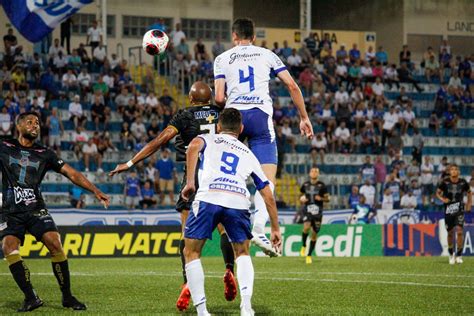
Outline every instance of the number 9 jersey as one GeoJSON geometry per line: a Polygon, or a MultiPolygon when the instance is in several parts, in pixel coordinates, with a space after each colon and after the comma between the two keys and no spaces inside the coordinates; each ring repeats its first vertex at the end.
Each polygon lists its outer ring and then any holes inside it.
{"type": "Polygon", "coordinates": [[[261,190],[269,183],[257,159],[254,155],[244,144],[234,137],[226,134],[212,135],[211,134],[197,136],[204,140],[205,144],[200,154],[200,161],[198,174],[199,184],[199,188],[195,197],[195,201],[201,201],[233,209],[248,210],[251,204],[250,199],[250,194],[247,188],[246,181],[248,177],[252,177],[257,190],[261,190]]]}
{"type": "Polygon", "coordinates": [[[235,108],[239,110],[248,110],[254,108],[258,108],[272,117],[273,113],[273,102],[270,96],[269,89],[270,73],[276,74],[287,69],[278,56],[268,49],[251,45],[240,45],[228,50],[217,57],[214,63],[214,72],[215,80],[220,79],[225,79],[227,99],[226,104],[226,108],[235,108]]]}

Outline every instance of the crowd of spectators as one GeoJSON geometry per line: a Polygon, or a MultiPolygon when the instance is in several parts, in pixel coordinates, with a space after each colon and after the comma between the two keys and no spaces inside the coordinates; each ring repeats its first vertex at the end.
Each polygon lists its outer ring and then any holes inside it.
{"type": "MultiPolygon", "coordinates": [[[[443,40],[438,53],[429,46],[420,64],[412,61],[410,49],[404,45],[395,64],[382,46],[369,46],[364,53],[354,43],[350,48],[337,43],[326,35],[320,40],[318,34],[314,33],[304,40],[300,47],[290,47],[287,41],[273,43],[272,51],[282,59],[298,82],[304,94],[308,112],[313,122],[316,134],[311,142],[310,155],[314,163],[325,164],[325,153],[356,153],[388,155],[394,163],[383,168],[379,157],[375,163],[373,179],[368,179],[363,171],[356,195],[364,193],[366,204],[412,208],[415,196],[418,207],[431,203],[436,176],[428,161],[426,167],[422,161],[423,136],[418,117],[420,112],[412,99],[412,90],[421,93],[430,87],[419,81],[440,83],[429,122],[429,127],[436,136],[445,130],[452,130],[456,136],[459,118],[472,113],[472,102],[474,55],[454,58],[449,43],[443,40]],[[400,159],[406,134],[412,138],[413,161],[406,163],[400,159]],[[395,101],[389,100],[385,94],[395,90],[400,93],[395,101]]],[[[61,41],[55,38],[50,45],[27,58],[12,29],[4,37],[5,52],[0,73],[0,85],[4,104],[0,112],[0,136],[15,136],[15,115],[31,110],[39,113],[43,125],[41,133],[42,141],[59,152],[66,145],[60,141],[65,132],[63,121],[69,119],[74,131],[71,136],[70,148],[87,171],[94,169],[101,172],[105,153],[123,149],[139,151],[166,126],[179,106],[167,90],[155,91],[155,77],[151,69],[146,70],[140,87],[132,80],[127,61],[107,52],[102,42],[102,30],[96,21],[88,31],[86,41],[75,48],[70,47],[70,34],[61,29],[61,41]],[[120,142],[114,144],[111,123],[113,115],[121,117],[120,142]],[[52,99],[69,102],[67,114],[50,105],[52,99]]],[[[172,82],[187,87],[194,80],[203,80],[212,83],[213,60],[227,48],[218,37],[209,51],[200,38],[191,45],[179,22],[170,33],[170,44],[167,52],[168,64],[172,82]]],[[[124,193],[126,205],[148,207],[173,201],[176,182],[176,172],[168,152],[164,150],[160,158],[156,157],[137,168],[138,186],[132,175],[126,182],[124,193]]],[[[291,102],[282,106],[277,95],[281,85],[277,81],[271,83],[271,95],[274,99],[274,118],[278,147],[279,161],[283,162],[285,153],[298,151],[298,112],[291,102]]],[[[75,205],[83,205],[81,195],[74,192],[75,205]]],[[[365,173],[370,168],[364,165],[365,173]]],[[[162,64],[156,66],[160,72],[162,64]]]]}

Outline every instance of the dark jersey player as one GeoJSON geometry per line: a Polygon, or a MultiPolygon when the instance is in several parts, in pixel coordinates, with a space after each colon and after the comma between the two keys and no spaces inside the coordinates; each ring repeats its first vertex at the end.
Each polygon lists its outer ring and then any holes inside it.
{"type": "Polygon", "coordinates": [[[450,256],[449,260],[449,264],[462,263],[463,241],[464,211],[470,212],[472,204],[472,193],[469,185],[466,180],[459,177],[460,173],[458,165],[452,164],[449,168],[449,177],[444,178],[438,187],[436,194],[438,199],[439,199],[444,203],[446,228],[448,232],[448,248],[450,256]],[[454,235],[456,232],[457,250],[455,254],[454,250],[454,235]],[[463,199],[467,194],[467,203],[464,205],[463,199]]]}
{"type": "Polygon", "coordinates": [[[38,297],[31,283],[29,270],[20,255],[19,249],[24,240],[27,231],[47,247],[51,255],[53,271],[62,292],[62,306],[79,310],[85,310],[86,306],[80,302],[71,294],[69,269],[66,255],[63,249],[57,227],[47,209],[40,190],[41,183],[47,171],[53,170],[64,175],[75,184],[91,192],[108,208],[109,198],[91,183],[80,173],[67,164],[52,151],[35,143],[40,131],[40,123],[38,115],[32,112],[26,112],[18,116],[17,121],[18,139],[0,141],[0,164],[3,177],[2,181],[3,203],[0,215],[0,237],[2,241],[2,249],[14,279],[25,296],[24,304],[18,311],[31,311],[43,305],[43,301],[38,297]]]}
{"type": "Polygon", "coordinates": [[[319,174],[319,169],[316,167],[312,167],[309,174],[310,180],[303,183],[300,190],[303,195],[300,197],[300,201],[304,204],[303,209],[303,225],[301,256],[306,256],[306,264],[312,264],[312,253],[315,248],[318,233],[321,227],[323,212],[323,204],[329,202],[330,197],[325,184],[318,180],[319,174]],[[310,228],[312,231],[310,245],[308,252],[306,254],[306,244],[310,228]]]}
{"type": "MultiPolygon", "coordinates": [[[[156,152],[160,147],[168,142],[176,136],[175,144],[177,161],[185,161],[187,147],[192,140],[200,134],[207,133],[216,133],[216,128],[218,120],[220,108],[211,104],[212,92],[209,86],[202,82],[198,81],[193,84],[190,90],[189,95],[191,106],[190,108],[179,110],[171,120],[168,126],[153,140],[149,143],[127,163],[120,164],[110,173],[111,177],[115,174],[123,172],[156,152]]],[[[226,272],[224,276],[225,288],[225,296],[228,301],[234,300],[237,292],[237,286],[233,275],[234,255],[231,245],[223,229],[219,224],[218,228],[221,235],[221,248],[226,266],[226,272]]],[[[187,309],[191,297],[187,282],[185,270],[185,261],[183,253],[184,245],[184,238],[180,242],[180,252],[184,282],[181,292],[177,302],[177,307],[180,311],[187,309]]],[[[176,205],[176,209],[181,215],[181,222],[183,231],[194,196],[187,201],[183,200],[180,193],[179,199],[176,205]]],[[[186,186],[186,171],[181,184],[181,190],[186,186]]]]}

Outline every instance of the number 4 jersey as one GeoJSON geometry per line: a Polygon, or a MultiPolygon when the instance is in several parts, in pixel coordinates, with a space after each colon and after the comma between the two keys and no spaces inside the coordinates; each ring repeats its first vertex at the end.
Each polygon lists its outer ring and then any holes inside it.
{"type": "Polygon", "coordinates": [[[217,57],[214,63],[214,73],[215,79],[225,79],[227,96],[226,107],[235,108],[239,110],[246,110],[254,108],[259,108],[271,117],[273,114],[273,103],[269,93],[269,89],[270,73],[276,74],[287,69],[278,56],[268,49],[251,45],[240,45],[228,50],[217,57]]]}
{"type": "Polygon", "coordinates": [[[179,132],[175,142],[176,154],[176,161],[186,161],[186,149],[192,139],[201,134],[209,133],[211,134],[215,134],[219,115],[221,108],[213,105],[206,105],[204,106],[197,106],[179,110],[173,117],[168,125],[175,128],[179,132]]]}
{"type": "Polygon", "coordinates": [[[246,185],[246,180],[250,177],[252,178],[257,190],[261,190],[269,183],[257,159],[251,151],[235,137],[225,134],[213,135],[209,134],[198,136],[204,140],[205,144],[200,154],[200,161],[198,178],[199,180],[199,188],[195,200],[201,201],[229,208],[237,209],[248,210],[250,206],[250,194],[246,185]]]}

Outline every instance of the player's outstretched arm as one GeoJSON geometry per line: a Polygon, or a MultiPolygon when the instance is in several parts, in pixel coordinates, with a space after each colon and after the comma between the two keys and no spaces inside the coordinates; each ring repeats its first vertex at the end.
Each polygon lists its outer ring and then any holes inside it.
{"type": "Polygon", "coordinates": [[[271,227],[271,240],[273,245],[277,250],[277,251],[281,253],[281,249],[282,239],[278,219],[278,213],[275,200],[272,192],[269,185],[267,185],[259,191],[263,198],[269,215],[271,227]]]}
{"type": "Polygon", "coordinates": [[[225,87],[225,79],[223,78],[219,78],[214,81],[215,93],[215,103],[220,106],[223,107],[224,107],[226,102],[225,87]]]}
{"type": "Polygon", "coordinates": [[[94,194],[97,199],[104,205],[104,208],[108,208],[110,202],[110,198],[102,192],[93,184],[81,173],[76,170],[66,163],[61,169],[60,173],[67,177],[71,182],[94,194]]]}
{"type": "Polygon", "coordinates": [[[172,126],[168,126],[154,139],[150,142],[141,150],[127,163],[118,164],[114,170],[109,173],[109,176],[112,176],[128,170],[132,165],[136,164],[145,159],[157,151],[158,151],[161,146],[165,144],[170,140],[178,134],[177,129],[172,126]]]}
{"type": "Polygon", "coordinates": [[[182,192],[182,196],[185,201],[188,201],[191,196],[196,190],[195,181],[196,168],[197,166],[199,156],[199,152],[204,148],[205,142],[201,137],[195,137],[190,143],[187,150],[186,155],[186,172],[187,176],[186,181],[186,185],[182,192]]]}
{"type": "Polygon", "coordinates": [[[312,125],[309,118],[306,110],[303,96],[299,87],[291,75],[288,70],[284,70],[276,74],[279,78],[286,86],[295,105],[298,109],[301,121],[300,122],[300,131],[302,135],[312,139],[313,136],[313,130],[312,125]]]}

